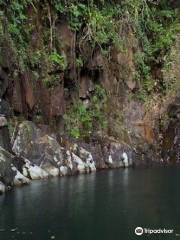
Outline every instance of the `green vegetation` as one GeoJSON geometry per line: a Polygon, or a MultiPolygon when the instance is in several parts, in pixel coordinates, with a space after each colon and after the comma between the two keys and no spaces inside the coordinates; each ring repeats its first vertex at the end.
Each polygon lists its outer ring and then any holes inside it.
{"type": "Polygon", "coordinates": [[[70,1],[66,2],[60,1],[59,4],[56,0],[55,8],[58,13],[66,15],[70,25],[71,29],[78,32],[83,29],[84,36],[83,37],[84,41],[89,41],[92,45],[94,47],[98,45],[102,49],[110,47],[110,45],[114,44],[117,46],[121,46],[121,40],[119,36],[119,30],[118,32],[119,25],[118,18],[120,7],[119,3],[118,5],[109,3],[105,4],[103,0],[98,3],[98,1],[90,1],[86,4],[85,1],[70,1]]]}
{"type": "Polygon", "coordinates": [[[104,111],[104,109],[106,105],[107,97],[104,89],[101,87],[97,85],[95,88],[95,90],[91,100],[90,106],[85,106],[82,101],[79,101],[74,104],[64,117],[66,125],[66,129],[70,136],[75,138],[79,138],[81,137],[86,138],[91,136],[93,132],[101,129],[101,130],[105,129],[107,124],[106,121],[106,117],[104,111]]]}
{"type": "MultiPolygon", "coordinates": [[[[43,38],[44,43],[41,44],[47,58],[58,64],[65,70],[67,66],[66,60],[60,51],[56,41],[55,32],[55,24],[59,17],[63,15],[67,19],[72,30],[80,34],[82,41],[90,43],[92,48],[100,47],[103,53],[109,51],[113,45],[121,51],[124,47],[124,40],[122,34],[123,25],[126,29],[131,28],[139,39],[139,47],[135,56],[135,60],[137,67],[137,79],[145,82],[152,81],[151,74],[151,66],[155,64],[163,64],[164,58],[173,42],[176,27],[175,23],[175,12],[170,5],[168,0],[155,1],[145,0],[125,0],[118,3],[114,1],[102,1],[104,0],[95,1],[91,0],[87,1],[68,0],[70,1],[61,0],[43,1],[24,0],[4,1],[0,1],[2,19],[8,18],[8,31],[16,49],[19,57],[26,67],[34,56],[28,53],[28,47],[30,43],[33,30],[33,16],[29,16],[27,10],[31,7],[36,15],[39,8],[43,8],[44,27],[43,38]]],[[[144,85],[144,91],[149,91],[144,85]]],[[[37,51],[33,52],[36,56],[37,51]]]]}
{"type": "Polygon", "coordinates": [[[50,54],[49,58],[52,63],[56,65],[60,66],[61,69],[64,70],[66,69],[67,65],[66,57],[57,53],[58,52],[54,52],[50,54]]]}
{"type": "Polygon", "coordinates": [[[132,26],[134,26],[135,31],[136,35],[139,40],[139,48],[134,56],[135,61],[137,70],[136,77],[139,82],[140,82],[141,86],[139,93],[140,98],[146,99],[146,97],[154,91],[164,91],[165,84],[161,82],[161,87],[158,81],[162,79],[156,79],[152,72],[154,67],[163,68],[165,61],[166,57],[169,53],[169,51],[175,39],[175,34],[177,29],[176,14],[174,9],[170,6],[169,1],[164,0],[159,2],[147,1],[131,0],[126,3],[127,12],[129,12],[132,26]]]}
{"type": "MultiPolygon", "coordinates": [[[[139,53],[143,58],[140,63],[137,63],[137,68],[140,76],[139,77],[146,80],[150,74],[150,66],[153,61],[158,62],[162,62],[164,56],[173,42],[175,29],[175,12],[171,7],[168,0],[157,1],[141,0],[125,0],[120,3],[115,3],[115,1],[77,1],[73,0],[67,1],[58,0],[48,1],[18,0],[6,2],[1,0],[0,5],[2,9],[1,13],[4,13],[4,17],[8,15],[8,31],[16,45],[19,55],[26,61],[27,53],[26,53],[33,27],[27,14],[27,9],[31,6],[36,14],[39,7],[43,7],[46,15],[44,21],[50,29],[49,33],[47,41],[54,37],[53,21],[56,21],[60,15],[65,15],[69,23],[72,30],[74,31],[83,33],[83,41],[88,41],[94,47],[99,46],[102,50],[106,50],[113,45],[122,49],[123,45],[123,39],[120,33],[121,25],[125,24],[127,29],[129,27],[133,29],[140,42],[139,49],[139,53]]],[[[52,50],[61,56],[61,53],[57,52],[56,46],[52,49],[48,49],[46,45],[46,51],[51,57],[52,50]]],[[[58,60],[62,63],[63,59],[60,60],[58,56],[58,60]]],[[[54,42],[55,38],[50,40],[54,42]]]]}
{"type": "MultiPolygon", "coordinates": [[[[114,59],[118,53],[128,53],[128,47],[129,35],[135,43],[132,47],[133,62],[135,74],[133,75],[138,87],[132,90],[132,95],[144,102],[154,94],[162,95],[167,93],[167,88],[170,89],[175,84],[170,82],[167,84],[161,75],[162,71],[167,64],[168,55],[174,42],[176,30],[180,27],[177,18],[177,14],[175,10],[171,5],[169,0],[124,0],[120,1],[114,0],[46,0],[0,0],[0,35],[2,36],[0,40],[0,46],[4,44],[11,50],[14,60],[11,71],[15,70],[17,72],[33,71],[37,79],[43,82],[47,88],[55,88],[59,83],[66,84],[66,91],[76,90],[79,83],[79,76],[81,70],[88,69],[91,64],[90,61],[97,52],[102,54],[104,62],[107,63],[106,69],[111,72],[112,65],[117,68],[122,68],[122,71],[128,72],[129,66],[116,66],[114,59]],[[59,27],[61,23],[68,23],[69,29],[72,33],[65,33],[70,36],[72,43],[65,44],[60,38],[59,27]],[[73,86],[71,90],[71,83],[73,86]]],[[[66,121],[66,129],[70,135],[77,138],[82,137],[88,137],[92,134],[93,130],[106,128],[106,118],[103,110],[106,104],[106,93],[101,87],[97,87],[90,99],[90,106],[85,107],[82,102],[77,99],[77,101],[64,117],[66,121]]],[[[116,80],[126,82],[126,74],[122,75],[116,80]]],[[[0,53],[0,61],[3,61],[1,55],[0,53]]]]}

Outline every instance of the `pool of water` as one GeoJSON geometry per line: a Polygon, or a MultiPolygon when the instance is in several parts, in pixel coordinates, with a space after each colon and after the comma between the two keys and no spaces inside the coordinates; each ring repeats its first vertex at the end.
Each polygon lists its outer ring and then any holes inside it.
{"type": "Polygon", "coordinates": [[[130,169],[110,170],[98,172],[93,174],[51,179],[46,181],[34,181],[31,185],[21,188],[17,188],[3,196],[0,196],[0,240],[8,240],[12,239],[23,240],[46,240],[50,239],[65,240],[113,240],[120,239],[124,240],[143,239],[180,239],[180,167],[170,167],[168,168],[136,169],[130,169]],[[174,229],[173,234],[144,234],[141,236],[136,236],[134,231],[137,226],[144,228],[155,229],[174,229]]]}

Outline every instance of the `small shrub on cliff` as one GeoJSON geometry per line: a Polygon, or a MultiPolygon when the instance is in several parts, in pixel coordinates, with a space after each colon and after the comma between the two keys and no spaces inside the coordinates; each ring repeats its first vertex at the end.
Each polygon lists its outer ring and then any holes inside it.
{"type": "Polygon", "coordinates": [[[118,14],[119,4],[115,5],[105,4],[102,0],[98,5],[97,1],[90,1],[88,4],[83,1],[70,1],[68,2],[59,2],[55,4],[55,8],[58,13],[66,15],[68,19],[71,29],[78,32],[82,31],[83,35],[83,41],[89,41],[92,45],[94,47],[98,45],[101,48],[108,48],[112,43],[119,47],[122,43],[118,34],[118,22],[116,18],[118,14]]]}
{"type": "Polygon", "coordinates": [[[108,6],[110,7],[105,7],[100,11],[97,7],[93,7],[89,12],[88,19],[88,25],[89,37],[91,41],[94,45],[98,45],[102,48],[109,45],[110,44],[120,45],[120,38],[118,34],[118,21],[116,21],[116,12],[114,7],[108,6]]]}
{"type": "Polygon", "coordinates": [[[105,129],[107,124],[105,115],[103,109],[106,103],[106,95],[105,90],[100,87],[101,86],[96,86],[95,91],[92,97],[89,108],[88,106],[87,108],[80,100],[74,104],[70,110],[64,115],[64,117],[66,129],[68,133],[71,137],[78,138],[85,138],[90,137],[93,132],[98,130],[101,129],[105,129]]]}
{"type": "Polygon", "coordinates": [[[61,69],[64,70],[66,69],[67,65],[67,61],[65,55],[61,55],[54,51],[54,52],[50,54],[49,59],[53,64],[60,66],[61,69]]]}

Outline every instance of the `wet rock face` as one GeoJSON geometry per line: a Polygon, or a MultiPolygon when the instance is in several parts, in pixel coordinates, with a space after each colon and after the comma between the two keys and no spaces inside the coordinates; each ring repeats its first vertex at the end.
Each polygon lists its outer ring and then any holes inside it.
{"type": "Polygon", "coordinates": [[[0,98],[2,98],[2,97],[5,93],[8,86],[8,77],[5,71],[0,67],[0,98]]]}
{"type": "MultiPolygon", "coordinates": [[[[48,133],[47,128],[39,128],[33,123],[29,121],[25,121],[19,125],[19,129],[15,140],[13,146],[13,150],[17,156],[22,157],[29,160],[31,164],[37,166],[41,168],[47,172],[49,176],[54,176],[71,174],[96,171],[96,168],[106,168],[110,167],[114,168],[119,167],[127,167],[132,165],[132,158],[133,150],[128,146],[124,144],[112,143],[107,143],[97,144],[93,145],[92,143],[86,144],[75,143],[71,142],[68,147],[66,146],[62,147],[57,140],[55,135],[48,133]]],[[[27,165],[25,168],[29,168],[27,165]]]]}
{"type": "Polygon", "coordinates": [[[11,151],[10,141],[9,132],[7,125],[6,126],[0,127],[0,146],[6,150],[9,151],[11,151]]]}
{"type": "Polygon", "coordinates": [[[11,114],[9,103],[3,99],[3,98],[8,86],[8,77],[4,70],[0,67],[0,146],[8,151],[10,150],[10,141],[8,127],[8,123],[6,117],[9,117],[11,114]]]}
{"type": "Polygon", "coordinates": [[[132,166],[134,164],[133,159],[133,158],[135,154],[134,150],[127,145],[123,143],[118,143],[109,139],[107,141],[107,139],[100,142],[87,144],[87,143],[78,144],[89,151],[87,152],[91,152],[92,156],[92,157],[95,161],[95,165],[97,169],[115,168],[128,167],[132,166]]]}
{"type": "Polygon", "coordinates": [[[9,151],[11,150],[10,141],[8,126],[8,123],[6,118],[2,115],[0,115],[0,146],[6,150],[9,151]]]}
{"type": "Polygon", "coordinates": [[[11,112],[9,103],[6,101],[2,99],[0,99],[0,115],[3,115],[9,117],[11,116],[11,112]]]}
{"type": "Polygon", "coordinates": [[[21,166],[24,164],[24,160],[19,158],[18,161],[18,165],[17,162],[17,157],[4,149],[0,147],[0,193],[2,193],[9,189],[13,186],[19,186],[30,183],[30,180],[19,171],[23,169],[19,166],[21,166]]]}
{"type": "Polygon", "coordinates": [[[32,122],[26,121],[19,125],[18,133],[13,145],[13,150],[16,154],[16,155],[25,159],[25,164],[24,164],[22,172],[24,171],[26,177],[29,175],[31,179],[36,179],[45,178],[49,176],[53,176],[66,175],[85,172],[91,172],[96,170],[95,164],[91,154],[83,148],[79,148],[74,146],[70,149],[66,149],[60,146],[56,139],[55,135],[48,133],[48,131],[42,128],[36,127],[32,122]]]}
{"type": "Polygon", "coordinates": [[[9,117],[10,115],[10,109],[9,104],[5,101],[1,99],[0,100],[0,146],[5,149],[5,150],[10,151],[11,147],[10,146],[10,140],[8,127],[8,123],[6,117],[6,116],[9,117]]]}
{"type": "Polygon", "coordinates": [[[11,167],[11,165],[13,161],[13,156],[12,154],[8,152],[11,151],[10,140],[8,126],[8,122],[6,117],[8,117],[11,115],[10,111],[10,107],[8,103],[3,98],[8,86],[8,78],[6,73],[0,68],[0,193],[4,193],[6,186],[12,186],[15,174],[15,173],[11,167]]]}
{"type": "Polygon", "coordinates": [[[7,120],[4,116],[0,116],[0,127],[4,127],[7,126],[8,122],[7,124],[7,120]]]}
{"type": "Polygon", "coordinates": [[[163,135],[162,150],[162,159],[165,161],[169,162],[176,163],[180,162],[180,98],[177,98],[174,103],[173,103],[169,106],[168,113],[170,119],[169,122],[168,126],[163,135]]]}
{"type": "Polygon", "coordinates": [[[0,180],[0,194],[3,194],[5,191],[5,186],[0,180]]]}
{"type": "Polygon", "coordinates": [[[11,165],[13,161],[13,156],[11,154],[1,147],[0,148],[0,181],[4,183],[6,186],[10,186],[13,185],[14,175],[15,177],[15,172],[12,170],[11,165]]]}
{"type": "Polygon", "coordinates": [[[14,181],[13,182],[15,186],[20,186],[25,184],[29,184],[30,183],[30,179],[29,179],[22,174],[16,167],[12,166],[12,169],[15,173],[14,181]]]}
{"type": "Polygon", "coordinates": [[[42,168],[47,170],[51,172],[52,168],[58,168],[58,166],[62,164],[63,158],[62,151],[60,146],[56,140],[56,139],[51,136],[46,134],[44,131],[39,128],[38,128],[31,122],[26,121],[21,124],[20,124],[18,133],[13,146],[13,150],[16,154],[17,156],[21,156],[30,160],[32,163],[42,167],[42,168]]]}
{"type": "MultiPolygon", "coordinates": [[[[109,139],[103,141],[96,144],[90,143],[77,143],[70,141],[62,146],[58,141],[55,134],[51,133],[47,126],[41,124],[38,128],[32,121],[25,121],[20,124],[13,145],[12,150],[13,154],[0,147],[0,193],[5,192],[4,187],[13,185],[20,186],[25,184],[29,184],[31,180],[45,179],[50,177],[71,175],[85,173],[90,173],[96,171],[96,169],[109,168],[129,167],[134,163],[132,162],[134,152],[128,145],[118,143],[109,139]]],[[[6,123],[5,119],[2,119],[1,124],[6,123]]]]}

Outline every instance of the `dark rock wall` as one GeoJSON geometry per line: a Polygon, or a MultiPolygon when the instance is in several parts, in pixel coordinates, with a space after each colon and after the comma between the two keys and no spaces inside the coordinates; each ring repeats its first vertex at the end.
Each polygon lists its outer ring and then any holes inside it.
{"type": "Polygon", "coordinates": [[[180,98],[176,98],[178,99],[175,99],[174,103],[170,104],[169,108],[168,109],[169,122],[163,134],[162,149],[162,157],[165,161],[173,163],[180,162],[180,98]]]}
{"type": "MultiPolygon", "coordinates": [[[[11,45],[6,36],[2,39],[1,46],[1,50],[2,58],[0,70],[0,114],[5,115],[8,119],[14,117],[19,117],[18,122],[21,118],[35,122],[39,124],[46,124],[52,127],[51,131],[61,133],[64,124],[62,119],[64,114],[74,101],[80,100],[84,102],[89,101],[96,84],[101,85],[107,91],[108,97],[106,112],[108,127],[107,131],[102,134],[106,137],[110,137],[135,149],[140,154],[142,161],[146,158],[154,160],[159,160],[159,135],[161,132],[159,122],[161,114],[161,99],[158,98],[152,99],[152,104],[148,106],[137,99],[131,98],[139,87],[140,83],[135,80],[136,69],[134,59],[134,51],[140,46],[131,28],[127,29],[123,32],[126,51],[121,51],[112,47],[110,53],[109,59],[103,55],[99,48],[92,49],[88,42],[81,43],[81,37],[71,30],[67,21],[62,17],[55,24],[56,47],[66,56],[67,64],[66,70],[59,69],[48,65],[45,59],[38,59],[33,67],[30,65],[22,70],[18,68],[18,63],[11,45]],[[85,57],[83,67],[76,66],[76,59],[80,53],[85,57]],[[51,86],[44,84],[48,78],[48,84],[55,78],[55,83],[51,86]]],[[[32,32],[28,47],[30,55],[36,52],[44,49],[44,28],[43,9],[39,9],[36,14],[31,7],[28,10],[28,20],[27,25],[30,24],[32,28],[32,32]]],[[[166,134],[170,136],[173,131],[173,136],[171,140],[166,140],[171,142],[170,148],[179,148],[178,144],[173,145],[175,136],[179,130],[178,115],[175,120],[170,120],[170,124],[166,134]]],[[[5,149],[9,149],[9,140],[7,127],[0,127],[0,143],[5,149]]],[[[100,151],[106,151],[106,146],[102,146],[98,143],[98,147],[93,150],[99,166],[104,166],[100,151]]],[[[160,78],[165,77],[159,69],[155,69],[155,75],[160,78]]],[[[167,145],[164,139],[163,146],[167,145]]]]}

